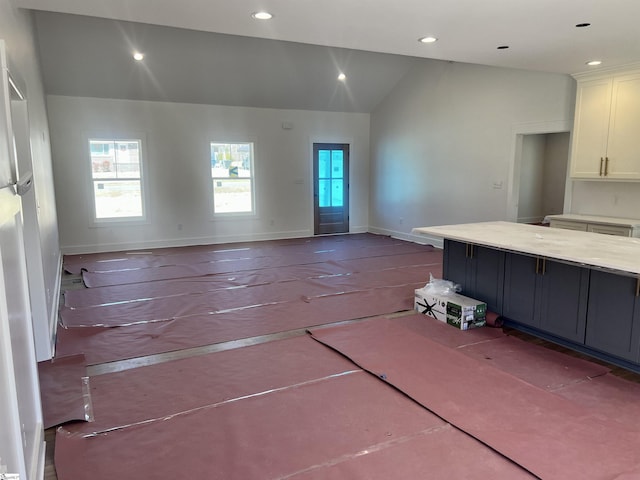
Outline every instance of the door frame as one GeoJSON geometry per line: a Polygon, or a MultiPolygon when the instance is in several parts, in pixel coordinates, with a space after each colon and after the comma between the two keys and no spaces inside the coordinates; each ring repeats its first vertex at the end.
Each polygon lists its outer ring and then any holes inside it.
{"type": "MultiPolygon", "coordinates": [[[[354,141],[351,137],[327,136],[329,137],[309,137],[308,155],[309,161],[309,197],[310,201],[309,210],[309,230],[311,235],[315,236],[315,210],[314,193],[315,189],[314,180],[314,144],[320,143],[325,144],[341,144],[348,145],[349,151],[349,166],[348,170],[349,180],[349,185],[353,184],[351,176],[353,170],[351,161],[354,156],[354,141]]],[[[351,209],[352,202],[351,187],[348,190],[348,197],[349,209],[351,209]]],[[[349,231],[344,234],[351,233],[352,225],[349,221],[349,231]]],[[[352,216],[350,211],[349,216],[352,216]]]]}

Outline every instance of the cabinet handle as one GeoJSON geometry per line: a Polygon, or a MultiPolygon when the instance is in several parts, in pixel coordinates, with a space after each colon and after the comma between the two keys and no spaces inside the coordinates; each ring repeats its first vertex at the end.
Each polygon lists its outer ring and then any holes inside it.
{"type": "MultiPolygon", "coordinates": [[[[547,259],[543,258],[536,257],[536,261],[535,274],[544,275],[546,272],[546,260],[547,259]]],[[[639,280],[640,282],[640,277],[639,280]]]]}
{"type": "Polygon", "coordinates": [[[474,245],[472,244],[468,244],[467,242],[466,247],[466,257],[472,259],[474,254],[474,245]]]}
{"type": "Polygon", "coordinates": [[[640,277],[637,278],[636,289],[636,297],[640,297],[640,277]]]}
{"type": "Polygon", "coordinates": [[[609,161],[608,157],[605,157],[605,161],[604,176],[607,176],[608,174],[608,167],[609,161]]]}
{"type": "Polygon", "coordinates": [[[600,159],[600,163],[599,176],[602,176],[603,174],[603,164],[604,160],[602,156],[600,159]]]}

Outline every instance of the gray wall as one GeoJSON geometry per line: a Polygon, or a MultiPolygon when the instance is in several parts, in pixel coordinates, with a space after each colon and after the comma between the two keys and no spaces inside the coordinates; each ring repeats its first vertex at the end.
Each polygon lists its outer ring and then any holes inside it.
{"type": "Polygon", "coordinates": [[[521,162],[520,183],[518,207],[518,222],[525,223],[539,222],[544,218],[543,201],[543,189],[545,177],[545,159],[546,137],[543,135],[525,135],[523,139],[523,149],[521,162]]]}
{"type": "Polygon", "coordinates": [[[570,147],[570,135],[566,133],[545,134],[546,141],[545,146],[545,152],[544,181],[542,194],[543,200],[543,214],[546,215],[563,213],[566,178],[568,166],[570,147]]]}
{"type": "Polygon", "coordinates": [[[640,183],[636,182],[586,181],[575,181],[573,185],[573,192],[571,204],[571,213],[579,214],[600,215],[628,218],[640,219],[640,183]]]}
{"type": "Polygon", "coordinates": [[[412,227],[507,219],[507,190],[513,165],[514,125],[553,122],[572,122],[575,91],[575,82],[568,76],[439,61],[426,61],[408,73],[371,115],[371,164],[370,231],[410,238],[412,227]]]}
{"type": "Polygon", "coordinates": [[[518,222],[530,223],[541,222],[547,215],[563,213],[566,179],[569,157],[569,144],[570,134],[562,133],[523,135],[522,154],[520,169],[520,176],[518,210],[518,222]]]}
{"type": "MultiPolygon", "coordinates": [[[[31,14],[27,11],[16,8],[11,0],[0,0],[0,36],[6,43],[12,71],[21,77],[26,87],[31,135],[31,145],[34,180],[34,191],[30,193],[34,210],[25,210],[25,234],[28,238],[27,249],[30,295],[36,325],[45,325],[49,328],[56,328],[61,260],[58,238],[58,229],[53,180],[47,113],[31,14]]],[[[51,339],[51,333],[41,328],[37,328],[35,333],[37,350],[40,360],[51,339]]]]}
{"type": "Polygon", "coordinates": [[[56,96],[48,96],[48,106],[50,118],[62,249],[66,253],[89,252],[177,245],[197,244],[309,236],[313,235],[312,142],[350,142],[350,232],[365,232],[368,227],[369,169],[369,114],[272,109],[56,96]],[[149,222],[142,225],[96,227],[91,225],[90,176],[88,150],[88,137],[130,136],[138,133],[146,140],[148,203],[149,222]],[[213,219],[211,214],[209,141],[254,141],[255,156],[257,217],[252,218],[213,219]],[[282,129],[282,122],[292,123],[293,130],[282,129]]]}

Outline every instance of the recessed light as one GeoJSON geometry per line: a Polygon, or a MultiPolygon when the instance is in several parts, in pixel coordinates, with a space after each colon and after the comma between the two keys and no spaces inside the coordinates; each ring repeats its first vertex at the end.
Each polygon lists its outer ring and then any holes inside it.
{"type": "Polygon", "coordinates": [[[133,53],[133,57],[136,61],[140,61],[144,59],[144,54],[139,52],[135,52],[133,53]]]}
{"type": "Polygon", "coordinates": [[[254,12],[251,16],[255,19],[262,20],[268,20],[273,18],[273,15],[268,12],[264,11],[260,11],[258,12],[254,12]]]}
{"type": "Polygon", "coordinates": [[[602,64],[602,61],[598,60],[593,60],[585,63],[587,64],[585,65],[592,66],[597,66],[602,64]]]}
{"type": "Polygon", "coordinates": [[[437,41],[438,39],[434,36],[426,36],[418,39],[419,42],[424,43],[433,43],[437,41]]]}
{"type": "Polygon", "coordinates": [[[341,72],[341,74],[340,72],[337,78],[340,81],[344,81],[346,80],[346,76],[345,74],[341,72]]]}
{"type": "Polygon", "coordinates": [[[580,24],[576,24],[575,27],[580,28],[582,28],[587,27],[591,25],[590,23],[578,23],[580,24]]]}

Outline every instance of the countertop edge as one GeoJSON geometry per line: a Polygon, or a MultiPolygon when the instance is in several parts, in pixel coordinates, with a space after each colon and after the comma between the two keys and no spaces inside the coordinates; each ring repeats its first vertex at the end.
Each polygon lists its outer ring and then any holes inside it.
{"type": "Polygon", "coordinates": [[[550,227],[499,221],[425,227],[417,227],[412,230],[413,234],[430,236],[457,241],[472,243],[504,251],[548,258],[585,267],[610,271],[628,276],[640,276],[640,239],[629,237],[617,237],[595,233],[550,228],[550,227]]]}

